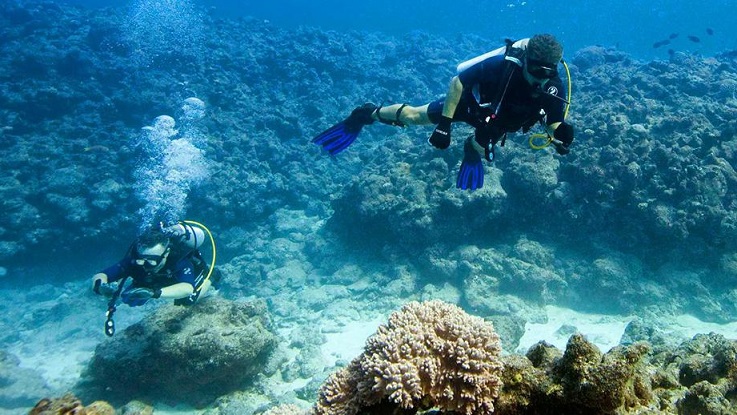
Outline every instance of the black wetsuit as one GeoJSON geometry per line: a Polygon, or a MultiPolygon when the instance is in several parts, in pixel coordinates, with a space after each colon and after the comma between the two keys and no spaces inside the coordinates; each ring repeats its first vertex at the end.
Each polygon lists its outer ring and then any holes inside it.
{"type": "MultiPolygon", "coordinates": [[[[454,116],[453,120],[467,123],[478,130],[483,129],[490,140],[495,143],[504,133],[530,128],[541,119],[540,110],[544,110],[546,116],[545,121],[547,125],[564,121],[565,106],[563,85],[559,76],[549,79],[544,87],[547,94],[538,87],[533,87],[524,77],[522,67],[504,59],[504,53],[483,60],[461,71],[458,76],[464,88],[454,116]],[[501,99],[501,104],[493,119],[489,118],[501,99]],[[513,70],[510,78],[508,70],[509,64],[513,70]]],[[[431,103],[428,108],[428,116],[432,123],[440,123],[445,97],[431,103]]]]}
{"type": "MultiPolygon", "coordinates": [[[[108,282],[114,282],[130,276],[133,282],[123,292],[136,288],[142,288],[158,289],[178,283],[188,283],[197,288],[202,282],[204,261],[202,261],[198,250],[190,250],[183,253],[172,250],[161,270],[155,273],[149,272],[142,267],[134,263],[135,259],[131,248],[124,258],[119,262],[108,267],[101,272],[107,275],[108,282]]],[[[133,306],[140,305],[146,302],[132,301],[126,301],[126,296],[122,294],[121,299],[127,304],[133,306]]]]}

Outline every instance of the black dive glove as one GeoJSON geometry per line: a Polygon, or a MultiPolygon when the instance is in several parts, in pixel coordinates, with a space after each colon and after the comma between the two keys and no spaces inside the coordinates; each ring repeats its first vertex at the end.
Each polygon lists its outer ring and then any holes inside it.
{"type": "Polygon", "coordinates": [[[562,143],[564,147],[568,147],[572,144],[574,137],[574,129],[570,124],[563,122],[555,129],[554,134],[554,138],[558,140],[562,143]]]}
{"type": "Polygon", "coordinates": [[[574,132],[573,127],[569,124],[563,122],[554,130],[554,138],[560,142],[560,144],[556,142],[555,144],[556,152],[560,155],[565,155],[570,152],[569,147],[572,143],[574,138],[574,132]]]}
{"type": "Polygon", "coordinates": [[[441,120],[437,125],[435,129],[429,139],[428,142],[435,147],[439,149],[443,150],[448,148],[451,142],[451,127],[452,119],[447,117],[443,116],[441,120]]]}

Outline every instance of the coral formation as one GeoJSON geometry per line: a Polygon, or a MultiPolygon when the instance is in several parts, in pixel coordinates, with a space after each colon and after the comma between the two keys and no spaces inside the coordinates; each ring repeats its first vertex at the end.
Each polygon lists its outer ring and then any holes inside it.
{"type": "Polygon", "coordinates": [[[199,405],[206,404],[217,397],[242,386],[262,370],[276,345],[276,338],[273,333],[263,303],[233,302],[212,296],[192,307],[163,306],[153,314],[99,345],[83,376],[79,393],[86,396],[124,402],[134,398],[156,401],[176,401],[199,405]],[[116,385],[108,391],[107,385],[116,385]]]}
{"type": "Polygon", "coordinates": [[[312,413],[321,415],[382,414],[414,414],[432,408],[436,414],[488,414],[513,415],[549,413],[578,415],[639,414],[687,414],[718,415],[735,413],[737,406],[737,342],[715,334],[699,335],[677,347],[664,346],[652,347],[645,341],[613,348],[605,354],[580,334],[571,335],[564,352],[544,342],[537,343],[524,355],[512,354],[499,357],[496,336],[488,325],[447,304],[434,301],[426,303],[411,303],[390,317],[388,325],[379,327],[376,334],[368,339],[364,353],[344,368],[332,374],[322,387],[312,413]],[[467,326],[476,326],[464,332],[449,330],[443,321],[465,321],[467,326]],[[466,346],[481,338],[485,343],[474,348],[466,346]]]}
{"type": "Polygon", "coordinates": [[[42,399],[30,410],[29,415],[115,415],[116,411],[110,404],[104,401],[96,401],[85,407],[78,398],[71,394],[67,394],[62,397],[53,399],[47,398],[42,399]]]}
{"type": "Polygon", "coordinates": [[[735,357],[737,342],[727,340],[717,335],[700,335],[675,349],[664,348],[652,349],[645,341],[627,346],[619,346],[603,354],[580,334],[573,334],[563,354],[554,347],[541,342],[531,348],[525,356],[512,355],[504,357],[503,387],[496,405],[496,414],[556,413],[575,414],[636,414],[647,413],[722,414],[733,413],[736,408],[737,384],[735,357]],[[700,374],[694,377],[693,365],[699,366],[700,374]]]}
{"type": "Polygon", "coordinates": [[[388,324],[380,326],[375,334],[367,340],[365,351],[347,367],[332,375],[322,387],[314,410],[315,414],[356,414],[360,412],[387,413],[388,408],[417,410],[433,408],[467,415],[491,413],[500,387],[501,364],[499,339],[490,323],[465,313],[459,307],[436,300],[422,303],[412,302],[390,316],[388,324]]]}

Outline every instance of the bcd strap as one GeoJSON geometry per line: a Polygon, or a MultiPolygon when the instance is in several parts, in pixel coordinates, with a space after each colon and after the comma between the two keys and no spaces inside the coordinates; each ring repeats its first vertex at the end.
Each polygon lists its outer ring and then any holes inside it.
{"type": "Polygon", "coordinates": [[[488,123],[497,118],[503,101],[506,95],[510,81],[514,72],[521,63],[525,53],[522,48],[513,47],[514,41],[510,39],[505,39],[506,47],[504,62],[504,71],[499,83],[497,85],[495,96],[486,106],[492,108],[492,112],[484,121],[488,123]],[[506,59],[509,57],[514,59],[506,59]]]}

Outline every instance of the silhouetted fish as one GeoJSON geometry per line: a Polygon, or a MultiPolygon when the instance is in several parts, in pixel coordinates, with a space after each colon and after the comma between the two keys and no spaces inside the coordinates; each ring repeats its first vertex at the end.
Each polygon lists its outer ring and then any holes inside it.
{"type": "Polygon", "coordinates": [[[657,42],[656,41],[653,45],[653,48],[657,48],[670,44],[670,40],[662,40],[657,42]]]}
{"type": "Polygon", "coordinates": [[[702,41],[697,36],[689,35],[688,38],[691,41],[695,43],[699,43],[702,41]]]}
{"type": "Polygon", "coordinates": [[[107,147],[102,145],[93,145],[84,148],[84,152],[108,152],[111,150],[107,147]]]}
{"type": "Polygon", "coordinates": [[[709,35],[713,35],[714,33],[713,29],[711,28],[706,28],[706,33],[709,35]]]}
{"type": "Polygon", "coordinates": [[[671,40],[676,38],[680,35],[677,33],[672,33],[671,35],[670,33],[669,39],[671,39],[671,40]]]}

